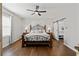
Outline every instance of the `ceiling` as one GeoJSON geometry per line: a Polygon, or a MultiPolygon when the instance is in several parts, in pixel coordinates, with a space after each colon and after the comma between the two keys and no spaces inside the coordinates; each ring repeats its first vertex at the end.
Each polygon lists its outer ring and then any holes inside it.
{"type": "MultiPolygon", "coordinates": [[[[57,12],[64,9],[68,8],[73,7],[72,5],[74,4],[61,3],[3,3],[3,7],[18,15],[24,18],[30,17],[28,18],[33,17],[46,17],[50,18],[54,17],[55,14],[57,14],[57,12]],[[30,15],[33,13],[26,10],[27,9],[33,9],[34,10],[36,5],[39,5],[41,7],[38,9],[42,10],[46,10],[47,12],[42,14],[42,16],[39,16],[35,14],[36,15],[30,15]]],[[[62,12],[63,11],[61,11],[61,12],[62,12]]]]}

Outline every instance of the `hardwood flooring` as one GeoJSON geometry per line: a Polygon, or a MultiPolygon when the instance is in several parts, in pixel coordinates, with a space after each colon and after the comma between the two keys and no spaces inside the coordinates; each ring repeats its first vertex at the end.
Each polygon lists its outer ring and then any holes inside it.
{"type": "Polygon", "coordinates": [[[63,40],[58,41],[54,40],[53,41],[52,48],[46,47],[47,46],[43,47],[45,46],[37,47],[26,47],[22,48],[21,45],[21,40],[20,40],[15,43],[3,49],[3,56],[75,56],[76,54],[76,53],[67,47],[62,43],[64,43],[63,40]]]}

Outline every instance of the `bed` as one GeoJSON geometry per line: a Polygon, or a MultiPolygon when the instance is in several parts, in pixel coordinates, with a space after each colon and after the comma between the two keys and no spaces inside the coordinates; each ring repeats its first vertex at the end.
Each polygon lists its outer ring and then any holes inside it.
{"type": "Polygon", "coordinates": [[[42,26],[38,24],[34,26],[31,26],[30,24],[30,32],[28,33],[24,33],[26,34],[22,35],[22,47],[32,45],[39,46],[40,45],[44,45],[42,46],[46,45],[50,47],[52,47],[52,43],[51,34],[50,33],[46,33],[46,25],[44,26],[42,26]]]}

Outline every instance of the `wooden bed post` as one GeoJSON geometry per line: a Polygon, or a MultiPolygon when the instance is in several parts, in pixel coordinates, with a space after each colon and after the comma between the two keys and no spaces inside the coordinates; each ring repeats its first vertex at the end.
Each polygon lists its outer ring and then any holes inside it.
{"type": "Polygon", "coordinates": [[[30,33],[32,28],[30,24],[30,33]]]}
{"type": "Polygon", "coordinates": [[[44,27],[46,33],[46,24],[44,27]]]}
{"type": "Polygon", "coordinates": [[[24,34],[22,34],[22,35],[22,46],[23,48],[25,43],[24,34]]]}
{"type": "Polygon", "coordinates": [[[52,43],[53,45],[52,40],[52,39],[50,39],[50,48],[52,48],[52,43]]]}

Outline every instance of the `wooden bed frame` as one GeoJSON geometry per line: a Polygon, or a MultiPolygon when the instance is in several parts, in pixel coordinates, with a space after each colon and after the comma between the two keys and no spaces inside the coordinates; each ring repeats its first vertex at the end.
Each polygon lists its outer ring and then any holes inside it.
{"type": "MultiPolygon", "coordinates": [[[[44,45],[51,47],[52,47],[52,33],[48,33],[47,34],[51,35],[50,36],[50,37],[49,41],[25,41],[24,36],[25,35],[29,34],[27,33],[23,33],[22,36],[22,47],[25,47],[30,45],[39,46],[46,46],[44,45]]],[[[46,24],[44,27],[46,33],[46,31],[46,24]]],[[[30,24],[30,30],[31,32],[31,28],[32,28],[30,24]]]]}

